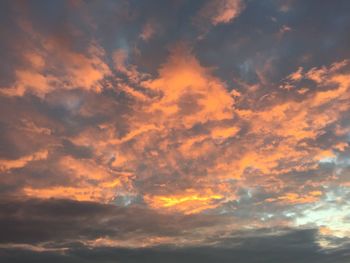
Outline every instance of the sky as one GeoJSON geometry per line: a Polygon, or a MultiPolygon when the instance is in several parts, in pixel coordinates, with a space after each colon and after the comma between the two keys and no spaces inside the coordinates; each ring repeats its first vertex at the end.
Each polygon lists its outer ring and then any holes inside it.
{"type": "Polygon", "coordinates": [[[144,0],[61,0],[2,0],[0,6],[0,262],[135,263],[160,262],[207,263],[211,262],[280,263],[350,263],[350,0],[144,0]]]}

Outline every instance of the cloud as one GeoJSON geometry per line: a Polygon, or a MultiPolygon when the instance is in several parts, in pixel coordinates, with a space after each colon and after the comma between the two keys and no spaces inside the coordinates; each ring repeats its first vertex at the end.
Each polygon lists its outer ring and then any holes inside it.
{"type": "Polygon", "coordinates": [[[140,37],[143,41],[147,42],[148,41],[153,37],[154,37],[158,30],[156,23],[153,21],[148,21],[143,27],[141,33],[140,32],[140,37]]]}
{"type": "Polygon", "coordinates": [[[65,185],[51,186],[43,188],[37,188],[32,186],[23,188],[23,194],[30,197],[49,198],[53,197],[58,198],[66,198],[83,201],[92,201],[109,202],[115,199],[115,197],[123,192],[123,188],[131,190],[131,186],[128,182],[129,180],[127,176],[124,176],[114,172],[92,160],[80,160],[68,156],[60,158],[60,159],[57,165],[59,170],[68,177],[71,178],[69,186],[65,185]]]}
{"type": "Polygon", "coordinates": [[[2,248],[1,251],[5,262],[35,262],[38,260],[43,260],[73,262],[93,262],[97,261],[102,262],[118,261],[127,262],[177,262],[180,257],[183,262],[212,262],[216,260],[223,262],[242,261],[251,263],[256,262],[266,262],[277,263],[283,260],[285,262],[310,262],[310,260],[316,260],[323,263],[338,262],[345,262],[348,256],[349,249],[333,250],[321,250],[315,241],[316,233],[314,230],[297,230],[295,231],[284,231],[278,234],[271,235],[261,235],[263,234],[236,236],[231,238],[223,239],[221,246],[200,246],[182,247],[174,248],[166,246],[158,246],[150,248],[135,249],[129,248],[121,248],[101,247],[93,249],[76,244],[70,249],[63,252],[48,249],[40,252],[25,246],[22,249],[17,246],[2,248]]]}
{"type": "Polygon", "coordinates": [[[24,167],[30,162],[34,161],[43,160],[47,159],[48,153],[48,151],[46,150],[41,150],[30,155],[24,156],[18,159],[14,160],[8,160],[0,159],[0,172],[6,172],[12,169],[16,169],[24,167]]]}
{"type": "Polygon", "coordinates": [[[219,200],[223,198],[223,196],[217,194],[211,193],[210,189],[203,193],[199,193],[196,191],[191,192],[190,190],[182,195],[158,196],[145,196],[145,201],[153,208],[158,209],[165,212],[168,207],[173,210],[177,210],[186,214],[198,213],[204,210],[216,207],[215,200],[219,200]]]}
{"type": "MultiPolygon", "coordinates": [[[[300,182],[282,178],[287,174],[318,170],[322,159],[335,157],[340,144],[346,149],[347,145],[342,138],[325,147],[318,138],[349,109],[344,100],[348,93],[346,63],[337,63],[321,69],[314,68],[306,72],[299,70],[301,76],[297,78],[286,77],[296,85],[312,73],[320,71],[328,78],[322,84],[314,80],[320,89],[300,101],[288,100],[262,108],[241,109],[238,103],[250,96],[249,92],[234,97],[224,82],[217,78],[210,69],[203,67],[186,45],[178,45],[173,48],[164,64],[160,67],[158,77],[134,81],[143,89],[138,92],[144,95],[142,102],[137,98],[129,101],[124,113],[125,119],[113,115],[113,99],[99,95],[103,103],[92,107],[86,102],[75,111],[74,121],[102,114],[107,121],[103,120],[98,124],[83,126],[74,134],[58,140],[52,165],[61,173],[63,182],[38,186],[26,183],[20,193],[32,197],[50,198],[54,197],[106,202],[126,197],[131,204],[140,198],[151,208],[169,213],[193,214],[223,208],[227,202],[238,201],[240,188],[262,188],[268,196],[259,201],[273,204],[302,204],[315,202],[322,197],[324,190],[320,188],[322,182],[316,183],[312,180],[307,183],[307,188],[303,189],[300,182]],[[317,114],[320,107],[325,114],[317,114]]],[[[120,60],[115,59],[117,70],[128,72],[125,57],[120,60]]],[[[45,166],[45,162],[40,162],[36,166],[45,166]]],[[[125,54],[122,50],[114,54],[125,54]]]]}
{"type": "MultiPolygon", "coordinates": [[[[12,87],[6,87],[1,89],[1,94],[8,96],[23,96],[27,91],[40,97],[44,97],[48,93],[53,91],[58,88],[63,89],[71,89],[80,88],[100,92],[102,87],[97,83],[109,74],[109,68],[99,57],[102,51],[95,46],[91,46],[89,57],[87,57],[81,54],[77,54],[64,50],[57,49],[59,48],[51,43],[47,43],[47,53],[43,55],[46,59],[50,56],[50,65],[46,65],[46,67],[52,67],[58,69],[59,65],[64,65],[64,70],[58,77],[57,75],[44,73],[44,67],[38,68],[35,61],[30,61],[33,63],[32,68],[24,69],[20,69],[16,71],[16,81],[12,87]],[[54,59],[55,55],[57,60],[54,59]]],[[[44,58],[37,54],[32,54],[43,61],[44,58]]]]}
{"type": "Polygon", "coordinates": [[[199,122],[205,123],[210,120],[220,120],[232,118],[232,108],[234,101],[230,94],[226,90],[225,84],[218,79],[211,75],[209,70],[201,66],[198,61],[183,44],[179,44],[171,53],[166,63],[160,68],[159,73],[160,77],[156,79],[145,82],[144,85],[150,89],[160,93],[161,99],[157,102],[152,104],[149,110],[151,112],[161,112],[165,119],[159,121],[169,121],[173,120],[174,123],[169,125],[183,125],[190,127],[199,122]],[[181,121],[176,118],[181,116],[181,121]]]}
{"type": "Polygon", "coordinates": [[[13,83],[0,89],[0,94],[7,96],[22,96],[27,92],[31,93],[42,98],[47,94],[57,89],[75,89],[79,88],[96,92],[101,92],[102,86],[100,82],[111,73],[109,67],[103,60],[104,51],[95,41],[91,40],[87,47],[86,53],[78,52],[71,49],[68,45],[62,44],[63,40],[59,36],[51,35],[46,35],[40,32],[34,30],[34,27],[30,21],[23,17],[18,17],[18,23],[27,42],[25,47],[20,52],[24,65],[14,70],[15,79],[13,83]]]}
{"type": "Polygon", "coordinates": [[[153,3],[129,2],[62,2],[53,6],[49,4],[4,3],[0,11],[0,31],[7,35],[0,44],[0,51],[5,61],[1,64],[0,119],[0,208],[1,256],[28,255],[28,261],[47,257],[55,261],[140,261],[138,257],[151,261],[183,261],[258,262],[265,258],[269,262],[299,262],[317,260],[343,262],[347,254],[349,229],[349,138],[350,65],[348,60],[347,9],[328,4],[314,10],[309,2],[291,1],[279,12],[284,4],[256,1],[161,1],[153,3]],[[198,34],[212,30],[205,38],[198,39],[198,34]],[[137,258],[123,258],[130,254],[137,258]]]}
{"type": "Polygon", "coordinates": [[[50,199],[46,200],[34,199],[25,199],[19,200],[1,199],[0,206],[2,207],[0,217],[2,234],[0,241],[3,245],[10,244],[29,244],[46,247],[57,248],[76,242],[91,248],[104,246],[123,247],[147,247],[161,244],[165,241],[170,243],[177,242],[192,243],[196,242],[196,238],[205,238],[205,235],[189,235],[185,237],[181,235],[191,229],[197,228],[207,232],[215,221],[225,224],[225,220],[215,216],[203,216],[165,215],[140,206],[118,207],[112,204],[105,205],[94,202],[81,202],[69,200],[50,199]]]}
{"type": "Polygon", "coordinates": [[[238,17],[245,7],[244,1],[240,0],[216,0],[214,1],[208,1],[199,11],[196,19],[204,21],[208,21],[215,26],[221,24],[226,24],[231,22],[237,17],[238,17]]]}

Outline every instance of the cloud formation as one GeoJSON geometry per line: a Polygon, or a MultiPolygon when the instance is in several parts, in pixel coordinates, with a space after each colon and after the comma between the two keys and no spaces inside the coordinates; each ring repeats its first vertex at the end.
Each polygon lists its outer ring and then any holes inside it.
{"type": "Polygon", "coordinates": [[[216,0],[214,1],[208,1],[199,11],[198,15],[198,19],[209,20],[212,25],[216,26],[216,25],[229,23],[237,17],[238,17],[245,7],[244,0],[216,0]]]}
{"type": "Polygon", "coordinates": [[[340,7],[328,3],[314,11],[313,4],[305,1],[272,2],[226,1],[151,1],[147,4],[124,1],[107,1],[103,3],[78,1],[28,3],[5,1],[0,9],[0,32],[5,35],[0,51],[4,62],[0,67],[0,249],[0,258],[7,262],[59,261],[72,262],[108,262],[117,260],[128,262],[177,262],[180,257],[186,262],[230,262],[234,261],[259,262],[264,254],[266,262],[345,262],[349,254],[350,204],[349,149],[350,74],[348,24],[349,4],[343,0],[340,7]],[[321,33],[315,32],[313,28],[322,28],[321,33]]]}

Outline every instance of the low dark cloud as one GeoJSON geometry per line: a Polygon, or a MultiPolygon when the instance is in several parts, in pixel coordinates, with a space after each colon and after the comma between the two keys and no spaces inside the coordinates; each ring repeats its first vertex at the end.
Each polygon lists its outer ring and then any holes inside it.
{"type": "Polygon", "coordinates": [[[187,232],[194,229],[208,228],[214,224],[220,223],[225,224],[228,220],[212,215],[174,215],[160,214],[141,206],[132,206],[126,207],[116,206],[112,204],[102,204],[91,202],[79,202],[70,200],[48,199],[50,200],[32,199],[24,200],[2,199],[0,203],[0,225],[1,233],[0,242],[4,244],[8,243],[29,244],[38,244],[48,242],[58,246],[62,243],[77,242],[85,242],[95,240],[99,238],[108,238],[118,240],[142,238],[145,244],[151,243],[147,238],[162,237],[178,237],[187,232]]]}
{"type": "Polygon", "coordinates": [[[203,263],[216,262],[240,262],[255,263],[262,262],[277,263],[281,262],[292,263],[296,262],[344,263],[349,257],[350,249],[326,250],[322,250],[315,242],[315,236],[316,232],[313,230],[300,230],[298,231],[293,231],[277,236],[258,237],[254,236],[248,238],[244,237],[237,238],[233,240],[225,240],[224,247],[201,247],[171,248],[166,246],[141,249],[131,249],[100,247],[92,250],[81,246],[77,244],[67,251],[61,252],[35,252],[13,248],[1,249],[0,254],[4,263],[11,262],[23,262],[25,263],[41,261],[77,263],[100,262],[104,263],[115,262],[131,263],[144,262],[189,262],[199,262],[203,263]]]}
{"type": "MultiPolygon", "coordinates": [[[[174,246],[154,244],[147,248],[122,248],[116,243],[109,247],[87,242],[101,238],[110,238],[115,240],[132,239],[139,236],[146,244],[149,239],[156,237],[181,237],[187,232],[203,231],[212,225],[221,222],[223,228],[226,222],[215,216],[203,215],[181,216],[170,216],[158,214],[140,207],[120,207],[89,202],[79,202],[67,200],[31,200],[0,200],[0,224],[1,228],[0,251],[2,262],[35,262],[39,261],[62,262],[162,262],[221,262],[282,262],[344,262],[349,255],[350,251],[346,246],[336,249],[325,249],[320,246],[318,233],[317,229],[294,229],[284,228],[276,229],[242,230],[211,237],[207,235],[205,240],[210,246],[174,246]]],[[[333,243],[343,244],[345,240],[333,239],[333,243]]]]}

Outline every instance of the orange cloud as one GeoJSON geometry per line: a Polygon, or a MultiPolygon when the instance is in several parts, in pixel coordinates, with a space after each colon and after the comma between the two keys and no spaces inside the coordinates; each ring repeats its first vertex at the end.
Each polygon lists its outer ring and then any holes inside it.
{"type": "Polygon", "coordinates": [[[287,79],[291,80],[292,81],[300,81],[303,77],[303,68],[301,67],[299,67],[298,70],[292,73],[288,76],[287,75],[287,79]]]}
{"type": "Polygon", "coordinates": [[[81,201],[95,201],[105,203],[109,202],[113,200],[115,196],[115,191],[112,189],[105,190],[95,186],[66,187],[62,186],[58,186],[54,187],[44,188],[41,189],[29,187],[25,187],[23,190],[24,195],[28,197],[46,199],[50,198],[65,199],[71,199],[81,201]]]}
{"type": "Polygon", "coordinates": [[[147,195],[145,196],[145,200],[150,207],[164,211],[172,211],[181,212],[185,214],[191,214],[198,213],[204,210],[214,208],[218,206],[220,202],[217,202],[225,197],[219,194],[215,194],[209,189],[206,191],[201,193],[194,190],[190,190],[185,192],[186,193],[171,195],[155,195],[157,196],[147,195]]]}
{"type": "MultiPolygon", "coordinates": [[[[344,143],[338,142],[327,150],[305,143],[319,136],[328,125],[338,120],[341,114],[350,108],[343,100],[349,97],[349,79],[346,73],[338,73],[347,63],[338,63],[322,68],[323,85],[333,84],[332,89],[321,89],[300,101],[288,100],[275,104],[268,105],[262,109],[256,108],[239,109],[235,100],[246,99],[250,92],[229,92],[225,83],[216,77],[210,69],[203,67],[185,45],[178,45],[171,52],[169,57],[158,71],[158,76],[142,81],[142,73],[127,63],[127,53],[123,50],[117,50],[114,54],[115,70],[135,80],[146,92],[142,93],[133,88],[133,84],[116,86],[137,99],[128,116],[125,128],[120,124],[120,120],[113,120],[84,130],[70,139],[74,144],[87,146],[93,150],[95,156],[90,160],[80,160],[69,157],[59,158],[58,166],[72,181],[69,186],[61,185],[44,188],[26,187],[24,193],[29,196],[37,195],[44,198],[57,197],[105,202],[115,199],[118,195],[142,193],[146,204],[155,209],[162,211],[192,214],[215,208],[230,200],[235,200],[238,188],[261,187],[267,192],[283,191],[286,185],[279,175],[292,172],[301,172],[317,168],[320,160],[334,156],[332,149],[345,149],[344,143]],[[144,182],[145,186],[134,186],[135,179],[144,182]],[[147,92],[152,92],[152,97],[144,96],[147,92]],[[319,109],[322,105],[323,113],[319,115],[319,109]],[[177,184],[170,183],[173,177],[177,184]],[[160,189],[156,189],[153,185],[159,185],[160,189]],[[167,190],[171,190],[169,194],[163,194],[167,190]],[[156,174],[162,175],[154,179],[156,174]]],[[[320,197],[314,192],[298,193],[293,189],[270,202],[306,203],[316,201],[320,197]]],[[[299,70],[287,77],[295,86],[302,79],[307,77],[310,71],[299,70]]],[[[35,62],[40,68],[40,59],[32,58],[35,62]]],[[[26,122],[26,126],[35,127],[35,123],[26,122]]],[[[80,114],[94,114],[85,109],[80,114]]],[[[47,132],[37,127],[37,132],[47,132]]],[[[311,69],[315,72],[322,69],[311,69]]]]}
{"type": "Polygon", "coordinates": [[[232,118],[232,113],[233,99],[226,89],[224,84],[218,79],[211,75],[209,70],[201,66],[195,57],[183,46],[178,46],[172,52],[169,58],[159,71],[159,78],[145,82],[144,85],[154,91],[160,92],[162,98],[150,106],[149,112],[159,112],[163,115],[158,117],[161,121],[166,122],[172,121],[174,125],[183,125],[190,127],[199,122],[203,123],[209,120],[220,120],[232,118]]]}
{"type": "Polygon", "coordinates": [[[63,45],[54,37],[45,37],[34,31],[33,27],[27,22],[28,25],[21,26],[33,43],[29,43],[27,48],[24,49],[22,56],[26,62],[27,66],[15,70],[16,79],[13,85],[8,87],[4,87],[0,90],[0,94],[7,96],[22,96],[27,92],[34,94],[42,98],[48,93],[58,89],[75,89],[77,88],[96,92],[100,92],[102,89],[100,82],[105,76],[110,75],[110,70],[107,64],[103,61],[104,51],[97,43],[93,41],[88,45],[88,49],[83,52],[76,52],[63,45]],[[40,49],[30,47],[33,45],[43,47],[40,49]]]}
{"type": "Polygon", "coordinates": [[[48,155],[48,150],[41,150],[34,153],[20,158],[15,160],[8,160],[0,159],[0,172],[5,172],[10,170],[24,167],[30,162],[34,161],[43,160],[47,159],[48,155]]]}
{"type": "Polygon", "coordinates": [[[109,169],[107,166],[100,165],[92,160],[80,160],[67,156],[60,159],[58,166],[59,172],[66,174],[70,181],[69,185],[63,185],[51,186],[43,188],[37,188],[30,186],[25,187],[23,190],[23,194],[30,197],[49,198],[65,198],[83,201],[96,201],[106,203],[110,202],[120,195],[132,192],[132,187],[127,176],[109,169]]]}
{"type": "MultiPolygon", "coordinates": [[[[349,106],[342,100],[349,95],[348,88],[349,84],[347,76],[338,72],[345,63],[337,63],[323,69],[324,74],[328,76],[325,85],[331,84],[336,86],[331,90],[319,89],[302,101],[288,100],[259,109],[238,109],[234,99],[243,99],[250,94],[228,92],[224,83],[214,76],[210,70],[201,66],[198,60],[183,46],[177,46],[160,69],[157,77],[139,83],[144,87],[158,95],[143,101],[134,107],[135,112],[128,120],[128,130],[122,136],[118,136],[118,123],[110,123],[84,131],[73,140],[76,144],[90,145],[103,163],[121,172],[132,174],[136,180],[151,181],[155,174],[164,174],[159,185],[178,194],[165,195],[147,190],[143,192],[146,203],[155,209],[188,213],[197,213],[216,207],[226,200],[235,200],[236,190],[240,187],[263,187],[266,192],[284,191],[286,184],[279,175],[294,172],[303,172],[317,168],[320,160],[334,156],[332,149],[327,150],[306,144],[307,140],[312,140],[319,136],[328,125],[338,120],[341,113],[347,111],[349,106]],[[166,177],[172,178],[173,174],[178,174],[182,178],[196,182],[191,193],[185,192],[189,185],[178,184],[175,188],[166,177]],[[203,125],[197,133],[191,135],[191,129],[197,125],[203,125]],[[249,128],[241,134],[243,124],[249,128]],[[322,105],[323,109],[322,115],[318,110],[322,105]],[[212,191],[203,193],[201,189],[212,191]],[[335,103],[327,104],[330,100],[335,103]],[[201,175],[200,181],[196,176],[201,175]]],[[[311,193],[283,194],[276,202],[306,203],[319,198],[311,193]]],[[[309,73],[300,69],[289,77],[295,85],[309,73]]],[[[122,55],[119,70],[123,70],[125,59],[122,55]]],[[[337,142],[333,149],[345,146],[337,142]]],[[[182,180],[174,177],[175,181],[182,180]]]]}

